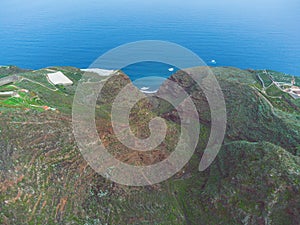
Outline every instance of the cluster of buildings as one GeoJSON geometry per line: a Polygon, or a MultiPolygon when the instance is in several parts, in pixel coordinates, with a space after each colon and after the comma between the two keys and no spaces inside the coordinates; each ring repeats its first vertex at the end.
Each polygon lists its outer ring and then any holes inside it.
{"type": "Polygon", "coordinates": [[[295,76],[294,78],[293,76],[291,83],[292,84],[285,84],[286,86],[290,86],[289,87],[284,89],[283,91],[290,94],[293,98],[297,99],[300,98],[300,87],[296,86],[295,76]]]}

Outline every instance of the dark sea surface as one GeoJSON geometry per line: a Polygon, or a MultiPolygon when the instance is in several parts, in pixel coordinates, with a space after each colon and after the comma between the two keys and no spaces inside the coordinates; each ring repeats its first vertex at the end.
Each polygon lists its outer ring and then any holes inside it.
{"type": "MultiPolygon", "coordinates": [[[[65,65],[86,68],[95,60],[107,51],[120,45],[135,41],[146,40],[161,40],[174,42],[191,50],[197,54],[210,66],[232,66],[242,68],[264,69],[266,68],[300,76],[300,4],[299,0],[247,1],[248,2],[231,0],[227,1],[188,1],[128,1],[67,0],[63,1],[53,0],[38,1],[0,0],[0,50],[0,65],[16,65],[20,67],[35,69],[57,65],[65,65]]],[[[157,76],[168,77],[171,73],[169,65],[151,63],[139,64],[124,69],[133,80],[145,76],[157,76]]]]}

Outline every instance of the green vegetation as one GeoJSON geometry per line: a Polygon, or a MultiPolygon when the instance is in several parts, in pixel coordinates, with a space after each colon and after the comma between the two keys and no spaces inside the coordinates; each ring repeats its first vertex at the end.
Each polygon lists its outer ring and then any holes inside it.
{"type": "MultiPolygon", "coordinates": [[[[263,71],[245,71],[230,67],[212,68],[222,88],[227,108],[227,129],[224,143],[218,156],[211,166],[204,172],[198,172],[199,163],[210,134],[210,112],[207,100],[203,92],[188,75],[181,71],[169,78],[176,82],[189,93],[197,108],[201,125],[201,132],[196,152],[190,161],[181,171],[165,182],[147,187],[128,187],[113,183],[99,175],[89,166],[80,153],[73,135],[71,109],[75,92],[82,73],[79,69],[68,67],[55,67],[32,72],[24,71],[18,74],[22,79],[12,84],[0,87],[0,91],[16,91],[21,97],[0,98],[0,224],[204,224],[299,224],[300,218],[300,100],[295,100],[272,84],[264,91],[256,74],[263,71]],[[45,76],[50,69],[61,71],[74,82],[73,86],[55,86],[49,83],[45,76]],[[56,111],[44,111],[43,106],[54,107],[56,111]],[[20,91],[27,88],[28,93],[20,91]]],[[[148,123],[153,117],[160,116],[165,119],[168,128],[166,139],[155,151],[143,153],[130,150],[117,141],[111,126],[111,104],[120,90],[130,82],[129,78],[120,72],[119,76],[99,79],[92,74],[91,79],[103,80],[108,79],[102,96],[98,99],[95,113],[96,127],[102,141],[116,158],[130,164],[147,165],[156,163],[168,157],[177,143],[180,131],[180,121],[178,114],[169,103],[154,97],[145,99],[137,103],[130,113],[130,123],[133,133],[140,138],[146,138],[149,134],[148,123]]],[[[279,80],[280,73],[268,71],[276,81],[288,81],[292,77],[285,75],[279,80]]],[[[269,83],[267,77],[263,77],[266,87],[269,83]]],[[[12,75],[12,70],[5,75],[12,75]]]]}
{"type": "MultiPolygon", "coordinates": [[[[280,82],[291,83],[292,77],[293,76],[282,73],[274,71],[268,71],[271,76],[278,82],[280,82]]],[[[296,85],[299,86],[300,86],[300,81],[299,77],[295,77],[296,85]]]]}
{"type": "Polygon", "coordinates": [[[24,93],[19,93],[19,97],[11,97],[1,102],[0,103],[1,104],[4,106],[11,107],[15,107],[26,108],[37,109],[42,110],[43,102],[36,96],[31,96],[24,93]]]}
{"type": "Polygon", "coordinates": [[[266,91],[267,95],[271,96],[272,97],[279,97],[283,95],[284,93],[283,91],[278,88],[275,84],[273,84],[267,88],[266,91]]]}
{"type": "Polygon", "coordinates": [[[18,90],[18,88],[16,86],[12,85],[3,85],[5,86],[0,86],[0,92],[13,91],[18,90]]]}
{"type": "Polygon", "coordinates": [[[30,70],[27,70],[21,69],[15,66],[0,66],[0,78],[1,78],[11,75],[22,73],[30,70]]]}
{"type": "Polygon", "coordinates": [[[257,75],[260,76],[260,77],[262,80],[265,86],[266,87],[270,86],[272,83],[272,81],[270,77],[271,73],[270,75],[269,71],[266,71],[266,73],[263,71],[257,71],[257,75]]]}

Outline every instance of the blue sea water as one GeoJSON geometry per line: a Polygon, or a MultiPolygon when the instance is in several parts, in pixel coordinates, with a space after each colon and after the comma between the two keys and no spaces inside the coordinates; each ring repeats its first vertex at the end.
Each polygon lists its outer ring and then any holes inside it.
{"type": "MultiPolygon", "coordinates": [[[[296,0],[263,0],[259,1],[215,0],[208,1],[194,0],[178,1],[180,0],[150,1],[124,0],[99,1],[95,0],[67,0],[63,1],[53,0],[22,0],[0,0],[0,65],[16,65],[20,67],[36,69],[56,65],[65,65],[86,68],[96,59],[107,51],[120,45],[139,40],[161,40],[174,42],[191,50],[200,56],[210,66],[232,66],[244,69],[248,68],[261,69],[266,68],[300,76],[300,2],[296,0]]],[[[125,70],[133,80],[145,76],[158,76],[167,77],[172,73],[169,71],[170,65],[147,63],[129,66],[125,70]]]]}

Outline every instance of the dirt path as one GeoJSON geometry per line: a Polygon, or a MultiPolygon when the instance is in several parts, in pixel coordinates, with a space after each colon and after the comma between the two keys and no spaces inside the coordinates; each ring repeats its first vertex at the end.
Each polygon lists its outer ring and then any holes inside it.
{"type": "Polygon", "coordinates": [[[22,76],[20,82],[26,80],[33,83],[37,84],[51,91],[55,91],[53,92],[60,90],[54,86],[53,85],[54,89],[52,89],[41,83],[36,81],[34,81],[30,79],[23,77],[22,76]]]}

